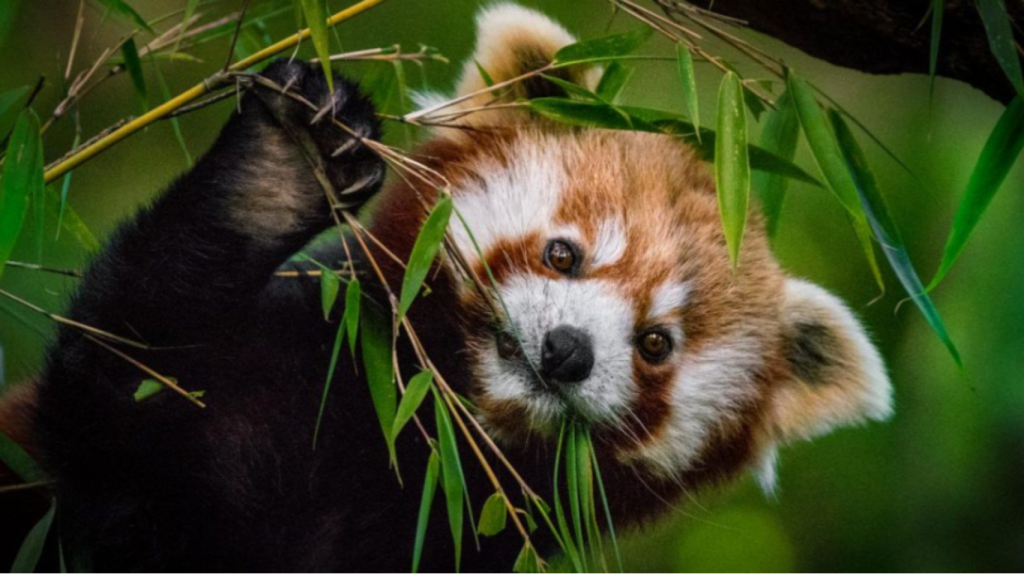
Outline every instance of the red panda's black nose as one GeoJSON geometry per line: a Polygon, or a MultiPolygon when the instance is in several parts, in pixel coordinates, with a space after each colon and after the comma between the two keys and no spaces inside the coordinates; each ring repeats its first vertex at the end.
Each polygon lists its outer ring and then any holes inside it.
{"type": "Polygon", "coordinates": [[[546,334],[543,343],[541,363],[541,375],[546,379],[562,383],[574,383],[584,381],[590,374],[594,364],[594,357],[593,346],[591,338],[586,332],[574,327],[565,325],[554,328],[546,334]]]}

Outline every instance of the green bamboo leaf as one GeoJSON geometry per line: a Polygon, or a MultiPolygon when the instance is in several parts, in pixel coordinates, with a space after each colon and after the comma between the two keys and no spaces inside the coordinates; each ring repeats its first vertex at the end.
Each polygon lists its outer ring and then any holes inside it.
{"type": "Polygon", "coordinates": [[[327,24],[327,13],[325,0],[294,0],[297,2],[301,1],[302,8],[314,47],[327,81],[329,91],[333,94],[334,90],[330,56],[329,32],[327,24]]]}
{"type": "Polygon", "coordinates": [[[929,91],[931,95],[934,91],[934,87],[937,71],[938,59],[945,6],[945,0],[932,0],[931,30],[929,64],[929,80],[930,78],[929,91]]]}
{"type": "Polygon", "coordinates": [[[188,32],[188,28],[186,26],[192,18],[198,5],[201,0],[187,0],[183,15],[179,34],[174,46],[175,52],[178,48],[182,37],[188,32]]]}
{"type": "Polygon", "coordinates": [[[421,288],[442,244],[452,211],[452,203],[450,198],[444,196],[437,203],[424,223],[411,252],[403,281],[400,299],[398,318],[399,324],[415,299],[421,288]]]}
{"type": "Polygon", "coordinates": [[[391,435],[392,443],[396,440],[404,427],[413,417],[431,388],[433,373],[429,370],[424,370],[410,379],[405,392],[398,407],[391,435]]]}
{"type": "Polygon", "coordinates": [[[474,60],[474,63],[486,87],[490,87],[496,84],[491,75],[482,65],[479,61],[474,60]]]}
{"type": "Polygon", "coordinates": [[[31,87],[23,86],[0,93],[0,142],[3,142],[5,138],[13,126],[23,105],[23,100],[29,93],[31,87]]]}
{"type": "Polygon", "coordinates": [[[970,176],[967,188],[957,210],[938,270],[926,289],[930,292],[941,282],[958,258],[985,211],[1024,148],[1024,97],[1017,95],[1000,117],[988,138],[970,176]]]}
{"type": "MultiPolygon", "coordinates": [[[[631,127],[622,127],[622,121],[618,119],[601,125],[601,120],[612,117],[609,113],[591,112],[585,109],[607,106],[606,104],[591,104],[576,102],[576,109],[582,110],[576,119],[567,119],[569,123],[613,129],[632,129],[666,134],[680,138],[692,145],[704,160],[713,161],[715,152],[715,131],[705,128],[699,128],[700,138],[695,134],[698,130],[690,120],[673,113],[654,109],[628,106],[615,106],[615,114],[628,116],[631,127]],[[587,123],[592,118],[595,122],[587,123]]],[[[748,153],[751,169],[769,172],[821,187],[822,183],[794,163],[760,147],[748,143],[748,153]]],[[[531,101],[531,105],[537,102],[545,102],[566,101],[563,99],[539,99],[531,101]]],[[[576,112],[568,107],[564,115],[568,116],[576,112]]]]}
{"type": "Polygon", "coordinates": [[[9,437],[0,431],[0,461],[23,481],[27,483],[36,482],[45,479],[45,474],[42,469],[29,454],[9,437]]]}
{"type": "Polygon", "coordinates": [[[601,100],[611,103],[615,101],[631,77],[635,70],[633,67],[626,66],[616,61],[611,61],[606,67],[600,79],[595,91],[601,100]]]}
{"type": "Polygon", "coordinates": [[[677,51],[677,60],[680,78],[682,82],[685,96],[688,113],[693,124],[696,137],[700,141],[698,97],[698,93],[695,74],[694,65],[691,52],[685,45],[680,43],[676,45],[677,51]]]}
{"type": "Polygon", "coordinates": [[[149,109],[148,96],[145,79],[138,51],[134,39],[130,39],[122,45],[122,53],[124,61],[124,65],[130,75],[140,109],[143,113],[149,109]]]}
{"type": "Polygon", "coordinates": [[[165,390],[166,386],[157,380],[153,379],[144,379],[132,396],[135,402],[140,402],[149,398],[165,390]]]}
{"type": "MultiPolygon", "coordinates": [[[[581,556],[583,551],[577,547],[574,536],[561,501],[561,494],[560,472],[563,460],[563,447],[567,444],[566,439],[568,425],[563,419],[556,448],[553,485],[554,507],[557,529],[552,528],[552,533],[556,535],[562,551],[569,560],[576,572],[585,572],[581,556]]],[[[545,514],[545,520],[550,521],[545,514]]]]}
{"type": "Polygon", "coordinates": [[[330,313],[334,307],[340,291],[340,281],[336,273],[330,269],[325,267],[321,269],[321,279],[320,283],[321,291],[321,300],[322,310],[325,320],[329,318],[330,313]]]}
{"type": "Polygon", "coordinates": [[[1014,38],[1013,27],[1005,5],[1004,0],[978,0],[978,9],[986,31],[991,51],[1008,79],[1017,91],[1019,95],[1024,96],[1024,77],[1016,44],[1014,38]]]}
{"type": "MultiPolygon", "coordinates": [[[[787,90],[777,99],[777,109],[768,113],[761,135],[760,142],[761,147],[787,161],[792,161],[795,153],[799,131],[799,121],[787,90]]],[[[769,237],[774,237],[789,181],[789,179],[777,173],[757,169],[752,176],[752,187],[759,195],[766,221],[766,231],[769,237]]]]}
{"type": "Polygon", "coordinates": [[[577,84],[565,80],[552,75],[545,74],[541,74],[541,77],[563,89],[570,98],[574,97],[576,99],[588,102],[602,102],[601,98],[595,93],[577,84]]]}
{"type": "Polygon", "coordinates": [[[754,92],[747,86],[741,84],[743,91],[743,98],[746,105],[751,114],[754,118],[756,122],[759,122],[762,115],[767,109],[767,108],[759,95],[754,92]]]}
{"type": "Polygon", "coordinates": [[[11,569],[11,573],[34,573],[42,554],[56,511],[56,500],[51,500],[51,505],[46,513],[33,527],[25,538],[18,552],[11,569]]]}
{"type": "Polygon", "coordinates": [[[95,253],[99,251],[100,247],[99,241],[73,208],[65,202],[62,213],[60,210],[61,196],[51,188],[47,188],[48,200],[45,204],[51,212],[51,216],[58,219],[61,228],[72,235],[85,250],[95,253]]]}
{"type": "Polygon", "coordinates": [[[859,198],[859,194],[849,169],[836,141],[836,137],[830,128],[817,102],[811,89],[805,81],[791,73],[787,77],[787,90],[791,95],[801,127],[809,145],[816,163],[828,183],[830,188],[848,213],[853,227],[872,272],[879,287],[884,291],[884,283],[872,243],[871,230],[859,198]]]}
{"type": "MultiPolygon", "coordinates": [[[[391,438],[397,406],[397,390],[395,385],[392,358],[392,339],[391,322],[376,308],[370,306],[362,308],[361,329],[362,357],[372,399],[384,437],[387,441],[390,459],[393,465],[396,465],[394,445],[391,438]]],[[[339,325],[339,330],[344,328],[339,325]]]]}
{"type": "Polygon", "coordinates": [[[738,265],[740,249],[745,229],[750,186],[750,166],[748,152],[746,126],[746,111],[743,99],[743,90],[738,76],[730,72],[724,76],[719,92],[715,172],[721,218],[731,262],[734,268],[738,265]]]}
{"type": "MultiPolygon", "coordinates": [[[[331,385],[333,381],[342,344],[345,334],[345,322],[339,324],[331,351],[329,365],[322,393],[321,400],[315,424],[312,445],[313,449],[316,448],[320,429],[325,411],[326,404],[331,385]]],[[[389,447],[392,445],[389,439],[389,447]]]]}
{"type": "Polygon", "coordinates": [[[19,116],[7,145],[2,177],[0,181],[0,276],[21,233],[28,207],[29,198],[40,198],[44,189],[43,168],[43,155],[38,117],[31,109],[25,109],[19,116]]]}
{"type": "Polygon", "coordinates": [[[486,501],[482,510],[478,526],[478,533],[485,536],[494,536],[501,532],[505,529],[507,521],[507,510],[504,499],[501,493],[495,493],[486,501]]]}
{"type": "Polygon", "coordinates": [[[441,456],[442,484],[446,497],[449,520],[455,551],[456,572],[460,571],[463,534],[465,496],[466,486],[454,432],[446,404],[435,388],[435,416],[441,456]]]}
{"type": "Polygon", "coordinates": [[[105,6],[109,12],[127,19],[134,23],[135,25],[151,34],[155,34],[154,31],[142,16],[124,0],[98,0],[101,4],[105,6]]]}
{"type": "MultiPolygon", "coordinates": [[[[191,167],[193,164],[193,158],[184,139],[180,124],[179,118],[175,116],[169,119],[176,140],[185,158],[187,166],[191,167]]],[[[149,56],[158,81],[161,97],[163,102],[169,101],[172,96],[164,76],[157,62],[157,55],[151,52],[149,56]]]]}
{"type": "Polygon", "coordinates": [[[596,451],[590,450],[598,491],[602,505],[609,537],[616,560],[619,572],[624,572],[622,560],[615,531],[610,507],[604,485],[602,476],[597,458],[596,451]]]}
{"type": "Polygon", "coordinates": [[[962,365],[959,354],[947,331],[939,312],[926,292],[912,263],[898,229],[888,210],[873,173],[864,154],[851,131],[838,112],[830,109],[829,118],[860,195],[869,223],[894,271],[910,297],[918,307],[926,320],[952,355],[958,365],[962,365]]]}
{"type": "Polygon", "coordinates": [[[516,573],[537,573],[542,572],[542,564],[535,549],[529,543],[525,543],[518,556],[514,564],[513,571],[516,573]]]}
{"type": "Polygon", "coordinates": [[[361,287],[358,278],[353,277],[349,282],[346,289],[345,304],[345,311],[342,323],[347,329],[347,336],[349,341],[351,354],[355,357],[355,350],[358,333],[361,296],[361,287]]]}
{"type": "Polygon", "coordinates": [[[440,472],[440,461],[437,451],[432,449],[428,462],[424,482],[416,529],[414,545],[412,573],[418,572],[429,519],[438,479],[440,472]]]}
{"type": "Polygon", "coordinates": [[[545,117],[565,124],[619,130],[649,129],[644,131],[657,131],[655,127],[641,126],[637,125],[630,116],[617,107],[604,103],[585,102],[563,98],[539,98],[528,101],[532,110],[545,117]]]}
{"type": "Polygon", "coordinates": [[[573,531],[576,541],[576,547],[579,552],[579,559],[582,566],[582,572],[588,572],[587,557],[587,549],[585,545],[583,527],[584,523],[581,503],[580,484],[577,450],[578,445],[577,438],[577,426],[570,424],[568,431],[568,436],[565,447],[566,451],[565,457],[566,469],[566,485],[573,531]]]}
{"type": "Polygon", "coordinates": [[[633,31],[575,43],[562,48],[555,54],[554,63],[558,67],[585,62],[593,62],[630,54],[644,44],[653,33],[653,28],[645,27],[633,31]]]}

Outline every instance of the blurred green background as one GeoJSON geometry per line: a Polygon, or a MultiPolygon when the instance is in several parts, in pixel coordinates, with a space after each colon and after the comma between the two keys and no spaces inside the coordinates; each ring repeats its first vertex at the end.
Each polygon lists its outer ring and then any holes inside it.
{"type": "MultiPolygon", "coordinates": [[[[899,305],[904,296],[894,275],[887,274],[888,293],[881,299],[841,208],[825,190],[792,184],[776,241],[777,255],[791,273],[814,280],[843,297],[864,319],[888,363],[895,388],[896,416],[888,423],[839,431],[813,443],[796,445],[782,452],[778,495],[764,497],[749,478],[722,490],[694,495],[663,523],[626,538],[625,556],[628,569],[656,571],[1024,571],[1024,217],[1024,162],[1019,162],[984,217],[961,261],[933,295],[963,356],[965,369],[959,370],[912,304],[899,305]]],[[[932,99],[925,76],[874,77],[822,63],[768,38],[746,34],[825,90],[870,128],[910,167],[916,178],[861,138],[923,279],[931,278],[971,168],[1003,107],[967,86],[939,79],[932,99]]],[[[74,172],[69,201],[101,239],[188,165],[168,123],[159,123],[74,172]]],[[[454,64],[427,63],[422,75],[408,65],[411,84],[448,90],[473,43],[472,17],[482,3],[466,0],[427,2],[391,0],[339,28],[334,40],[347,50],[396,44],[414,50],[420,42],[440,49],[454,64]]],[[[45,118],[57,102],[79,3],[71,0],[0,1],[0,91],[34,83],[42,73],[48,82],[33,106],[45,118]]],[[[49,321],[7,300],[0,300],[0,331],[6,386],[35,373],[53,328],[49,321]]],[[[523,1],[542,9],[584,38],[639,26],[624,15],[611,19],[610,3],[598,0],[523,1]]],[[[685,112],[675,68],[670,61],[641,64],[622,95],[623,102],[685,112]]],[[[82,102],[82,128],[87,137],[139,108],[127,74],[102,85],[82,102]]],[[[52,274],[8,268],[0,286],[54,312],[62,310],[75,282],[52,274]]],[[[89,3],[75,70],[81,70],[131,27],[89,3]]],[[[229,40],[222,37],[195,52],[204,62],[160,62],[171,93],[177,94],[223,64],[229,40]]],[[[229,113],[231,100],[181,118],[184,139],[193,156],[204,151],[229,113]]],[[[57,240],[49,229],[41,263],[56,267],[81,268],[88,257],[65,233],[57,240]]],[[[71,145],[74,125],[65,118],[46,135],[46,159],[59,158],[71,145]]],[[[704,124],[712,121],[719,74],[698,64],[704,124]]],[[[148,19],[182,8],[186,0],[131,0],[131,4],[148,19]]],[[[295,30],[290,9],[254,37],[279,39],[295,30]]],[[[21,242],[14,259],[38,262],[38,248],[30,242],[21,242]]],[[[224,14],[242,4],[233,0],[206,5],[204,14],[224,14]]],[[[649,53],[673,55],[673,47],[658,37],[646,48],[649,53]]],[[[147,65],[150,102],[161,102],[158,80],[147,65]]],[[[805,146],[798,151],[798,163],[815,170],[805,146]]],[[[383,63],[342,68],[358,76],[383,63]]],[[[761,72],[737,59],[740,69],[758,78],[761,72]]],[[[331,0],[335,11],[347,3],[331,0]]]]}

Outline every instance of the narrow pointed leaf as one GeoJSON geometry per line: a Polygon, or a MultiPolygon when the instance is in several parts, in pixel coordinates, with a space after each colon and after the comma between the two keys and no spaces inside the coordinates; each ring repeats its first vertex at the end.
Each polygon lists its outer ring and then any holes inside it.
{"type": "Polygon", "coordinates": [[[124,60],[124,65],[128,72],[135,90],[139,107],[143,113],[149,109],[147,88],[138,51],[134,39],[130,39],[122,45],[122,53],[124,60]]]}
{"type": "Polygon", "coordinates": [[[3,142],[5,138],[13,126],[19,114],[23,100],[29,93],[30,88],[27,86],[23,86],[0,93],[0,142],[3,142]]]}
{"type": "Polygon", "coordinates": [[[331,351],[329,365],[322,392],[320,405],[318,411],[313,434],[312,445],[315,450],[319,435],[320,426],[321,427],[330,390],[334,377],[341,348],[345,334],[345,324],[341,323],[336,331],[334,342],[331,351]]]}
{"type": "Polygon", "coordinates": [[[849,214],[850,220],[872,272],[879,287],[884,291],[884,283],[872,242],[872,234],[852,176],[832,131],[811,89],[806,81],[791,73],[787,77],[787,90],[790,94],[803,132],[806,138],[816,163],[828,183],[829,187],[849,214]]]}
{"type": "Polygon", "coordinates": [[[45,479],[45,474],[42,469],[29,454],[9,437],[0,431],[0,460],[7,468],[13,472],[23,481],[27,483],[39,481],[45,479]]]}
{"type": "Polygon", "coordinates": [[[435,391],[435,417],[441,454],[442,484],[445,493],[450,526],[455,551],[456,573],[460,570],[463,534],[465,501],[464,496],[466,488],[453,426],[445,404],[439,393],[435,391]]]}
{"type": "Polygon", "coordinates": [[[53,500],[47,512],[33,527],[25,538],[17,554],[11,569],[11,573],[34,573],[42,554],[56,511],[56,501],[53,500]]]}
{"type": "MultiPolygon", "coordinates": [[[[799,134],[799,122],[788,92],[784,92],[777,101],[777,109],[768,113],[760,139],[760,146],[767,151],[777,154],[780,158],[792,162],[799,134]]],[[[770,238],[775,236],[788,184],[790,179],[777,173],[757,169],[752,176],[752,187],[759,195],[766,222],[766,231],[770,238]]]]}
{"type": "Polygon", "coordinates": [[[474,60],[474,63],[486,87],[490,87],[496,84],[491,75],[482,65],[479,61],[474,60]]]}
{"type": "Polygon", "coordinates": [[[1013,27],[1005,5],[1004,0],[978,0],[978,10],[984,24],[991,51],[1008,79],[1017,91],[1020,96],[1024,96],[1024,77],[1013,33],[1013,27]]]}
{"type": "Polygon", "coordinates": [[[57,218],[62,229],[72,235],[85,250],[94,253],[99,251],[100,247],[99,241],[77,213],[70,205],[65,203],[61,212],[60,204],[62,200],[61,196],[51,188],[47,188],[48,201],[44,204],[50,209],[51,217],[57,218]]]}
{"type": "Polygon", "coordinates": [[[746,113],[740,81],[736,75],[730,72],[724,76],[719,93],[715,164],[715,174],[721,218],[732,266],[738,266],[741,243],[745,229],[750,186],[750,166],[748,152],[746,126],[746,113]]]}
{"type": "Polygon", "coordinates": [[[142,16],[124,0],[98,0],[100,4],[106,7],[108,11],[128,20],[140,28],[154,35],[154,31],[142,16]]]}
{"type": "Polygon", "coordinates": [[[478,533],[484,536],[492,536],[496,535],[505,529],[507,521],[507,510],[503,496],[499,493],[494,493],[485,503],[480,518],[478,526],[478,533]]]}
{"type": "Polygon", "coordinates": [[[383,434],[387,442],[392,463],[395,463],[394,445],[391,441],[391,432],[393,428],[397,405],[397,389],[395,385],[392,358],[392,345],[391,322],[378,310],[372,306],[363,307],[361,322],[361,343],[363,364],[370,389],[371,396],[383,434]]]}
{"type": "Polygon", "coordinates": [[[444,197],[435,205],[420,231],[409,258],[402,286],[398,316],[400,322],[412,304],[420,290],[443,242],[444,237],[452,211],[452,203],[450,198],[444,197]]]}
{"type": "Polygon", "coordinates": [[[0,181],[0,276],[21,233],[28,207],[29,198],[41,196],[44,188],[43,171],[43,155],[38,118],[32,110],[24,110],[19,116],[7,145],[2,177],[0,181]]]}
{"type": "Polygon", "coordinates": [[[542,565],[535,549],[527,542],[521,550],[514,564],[513,571],[516,573],[537,573],[542,571],[542,565]]]}
{"type": "Polygon", "coordinates": [[[687,109],[690,119],[694,126],[696,137],[700,140],[699,119],[698,94],[694,65],[691,52],[684,44],[680,43],[676,45],[677,51],[677,60],[680,78],[682,82],[686,101],[687,109]]]}
{"type": "Polygon", "coordinates": [[[603,100],[610,103],[615,101],[631,77],[635,69],[624,65],[619,62],[614,61],[607,65],[595,90],[596,94],[603,100]]]}
{"type": "Polygon", "coordinates": [[[911,261],[898,229],[889,212],[867,160],[849,128],[838,112],[830,111],[829,115],[841,149],[848,164],[861,198],[869,222],[876,237],[881,244],[882,250],[907,293],[920,310],[929,324],[949,351],[958,365],[962,364],[960,356],[948,333],[940,314],[924,288],[918,274],[911,261]]]}
{"type": "Polygon", "coordinates": [[[175,49],[176,51],[182,37],[187,31],[186,24],[191,20],[194,13],[199,4],[200,0],[187,0],[186,6],[184,12],[178,39],[175,44],[175,49]]]}
{"type": "MultiPolygon", "coordinates": [[[[184,138],[180,123],[179,118],[175,116],[169,119],[176,140],[185,158],[187,166],[191,167],[193,164],[193,159],[184,138]]],[[[158,81],[161,97],[163,102],[169,101],[172,97],[165,78],[157,62],[157,55],[151,52],[149,56],[158,81]]]]}
{"type": "Polygon", "coordinates": [[[326,4],[324,0],[301,0],[303,11],[313,44],[328,85],[328,88],[333,95],[334,90],[330,59],[330,38],[327,23],[327,17],[326,4]]]}
{"type": "Polygon", "coordinates": [[[351,278],[346,289],[344,321],[342,322],[346,327],[351,353],[354,357],[358,333],[361,298],[361,287],[358,278],[351,278]]]}
{"type": "Polygon", "coordinates": [[[431,450],[426,470],[417,523],[414,543],[412,573],[418,572],[420,562],[432,505],[440,472],[440,460],[436,450],[431,450]]]}
{"type": "MultiPolygon", "coordinates": [[[[528,101],[531,109],[545,117],[565,124],[619,130],[633,130],[642,128],[635,124],[629,116],[624,114],[616,107],[604,103],[586,102],[564,98],[539,98],[528,101]]],[[[653,127],[648,131],[657,131],[653,127]]]]}
{"type": "Polygon", "coordinates": [[[565,90],[566,94],[572,98],[594,103],[602,103],[601,99],[597,94],[582,86],[551,75],[542,74],[541,77],[565,90]]]}
{"type": "Polygon", "coordinates": [[[941,282],[962,252],[974,229],[1024,148],[1024,97],[1018,95],[1005,110],[991,132],[970,176],[967,188],[957,210],[938,270],[926,290],[931,291],[941,282]]]}
{"type": "Polygon", "coordinates": [[[556,53],[554,61],[557,66],[563,66],[575,63],[595,61],[622,56],[632,53],[646,42],[653,32],[653,28],[645,27],[633,31],[575,43],[564,47],[556,53]]]}
{"type": "Polygon", "coordinates": [[[140,402],[154,396],[159,393],[163,392],[166,388],[164,384],[155,379],[144,379],[134,393],[133,398],[135,402],[140,402]]]}
{"type": "Polygon", "coordinates": [[[592,449],[591,454],[598,492],[602,505],[609,537],[616,560],[617,566],[619,572],[624,572],[621,554],[618,546],[616,533],[614,527],[614,522],[611,515],[611,511],[604,485],[596,453],[592,449]]]}
{"type": "Polygon", "coordinates": [[[397,438],[407,423],[411,420],[430,390],[433,376],[432,371],[426,370],[417,374],[410,379],[398,408],[392,431],[392,442],[397,438]]]}
{"type": "Polygon", "coordinates": [[[321,290],[321,300],[322,310],[325,320],[328,319],[331,312],[334,306],[340,291],[340,281],[336,273],[332,270],[326,267],[321,270],[320,284],[321,290]]]}

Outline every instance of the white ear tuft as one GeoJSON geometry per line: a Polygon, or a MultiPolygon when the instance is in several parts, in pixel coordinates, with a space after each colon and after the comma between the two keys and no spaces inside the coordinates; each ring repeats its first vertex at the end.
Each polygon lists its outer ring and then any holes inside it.
{"type": "MultiPolygon", "coordinates": [[[[480,108],[498,100],[504,102],[547,96],[565,96],[565,90],[554,83],[537,76],[490,91],[489,86],[506,82],[549,64],[560,49],[577,41],[563,26],[541,13],[510,2],[502,2],[483,9],[477,16],[477,40],[473,55],[464,63],[455,97],[477,94],[445,110],[451,118],[446,124],[485,128],[519,123],[531,116],[522,111],[497,109],[480,112],[480,108]],[[465,116],[454,115],[461,110],[475,110],[465,116]]],[[[593,66],[571,66],[547,71],[550,75],[594,90],[599,79],[600,70],[593,66]]],[[[436,132],[455,138],[460,137],[457,131],[442,129],[436,132]]]]}
{"type": "Polygon", "coordinates": [[[821,435],[839,426],[886,418],[892,414],[891,385],[880,356],[857,319],[842,302],[818,286],[802,280],[790,279],[786,284],[782,316],[790,377],[773,388],[770,419],[776,439],[783,442],[821,435]]]}
{"type": "Polygon", "coordinates": [[[496,83],[507,80],[550,62],[559,49],[577,40],[559,24],[539,12],[511,3],[503,2],[485,8],[477,16],[477,41],[472,59],[466,63],[458,91],[461,94],[486,87],[477,67],[478,63],[496,83]]]}

